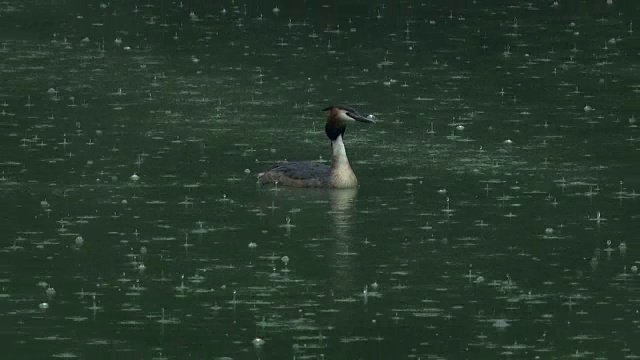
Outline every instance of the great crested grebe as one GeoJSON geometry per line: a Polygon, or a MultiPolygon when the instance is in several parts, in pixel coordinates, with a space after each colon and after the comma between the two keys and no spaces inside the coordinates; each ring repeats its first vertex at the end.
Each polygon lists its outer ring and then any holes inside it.
{"type": "Polygon", "coordinates": [[[340,105],[333,105],[322,109],[330,112],[325,127],[325,132],[331,142],[332,152],[332,161],[331,166],[312,161],[283,162],[268,169],[258,175],[258,183],[263,184],[272,184],[295,187],[320,188],[353,188],[358,186],[357,179],[349,163],[346,153],[343,138],[347,123],[356,121],[370,123],[376,122],[372,118],[364,117],[351,107],[340,105]]]}

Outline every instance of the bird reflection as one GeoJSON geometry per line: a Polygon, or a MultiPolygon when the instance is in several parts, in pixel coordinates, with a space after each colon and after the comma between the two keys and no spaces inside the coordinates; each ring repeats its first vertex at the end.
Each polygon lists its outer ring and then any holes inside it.
{"type": "MultiPolygon", "coordinates": [[[[327,235],[331,241],[325,258],[329,261],[325,264],[330,269],[327,277],[330,281],[328,290],[340,298],[344,294],[351,294],[353,289],[353,269],[352,259],[357,254],[352,248],[352,228],[354,224],[354,218],[357,188],[339,189],[314,189],[282,188],[277,191],[268,191],[278,198],[302,200],[312,204],[318,211],[322,208],[320,204],[328,202],[330,206],[328,213],[330,217],[329,227],[330,231],[327,235]]],[[[298,222],[296,229],[305,229],[304,225],[298,222]]]]}
{"type": "Polygon", "coordinates": [[[334,293],[341,294],[350,293],[353,288],[352,256],[356,254],[350,247],[352,240],[351,230],[354,222],[353,219],[355,208],[357,189],[337,189],[329,192],[332,219],[333,225],[332,230],[334,238],[332,245],[334,249],[328,257],[331,261],[331,265],[335,270],[335,274],[331,278],[333,283],[331,287],[334,293]]]}

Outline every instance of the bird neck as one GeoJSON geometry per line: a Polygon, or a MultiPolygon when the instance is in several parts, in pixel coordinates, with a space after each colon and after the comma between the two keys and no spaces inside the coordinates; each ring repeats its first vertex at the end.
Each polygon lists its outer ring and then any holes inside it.
{"type": "Polygon", "coordinates": [[[332,168],[341,170],[346,168],[351,169],[347,156],[342,136],[340,134],[336,139],[331,141],[332,149],[332,168]]]}
{"type": "Polygon", "coordinates": [[[330,181],[331,187],[338,188],[352,188],[357,187],[357,179],[349,163],[341,134],[331,141],[332,147],[332,154],[331,177],[330,181]]]}

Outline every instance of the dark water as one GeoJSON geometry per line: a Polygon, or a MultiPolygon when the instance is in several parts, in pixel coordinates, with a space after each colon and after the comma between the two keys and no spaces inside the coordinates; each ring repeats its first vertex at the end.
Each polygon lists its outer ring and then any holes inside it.
{"type": "Polygon", "coordinates": [[[640,5],[629,1],[489,2],[309,2],[17,1],[0,1],[0,185],[2,241],[0,255],[0,338],[11,358],[216,359],[528,359],[545,358],[632,359],[640,357],[639,199],[640,95],[640,5]],[[361,185],[357,191],[319,191],[257,188],[254,177],[260,170],[282,159],[330,159],[321,108],[331,103],[346,103],[380,119],[376,125],[355,124],[346,131],[347,150],[361,185]]]}

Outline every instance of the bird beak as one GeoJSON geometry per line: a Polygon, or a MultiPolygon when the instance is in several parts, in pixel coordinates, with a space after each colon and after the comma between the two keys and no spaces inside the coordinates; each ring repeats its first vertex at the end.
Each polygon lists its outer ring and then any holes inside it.
{"type": "Polygon", "coordinates": [[[375,120],[371,117],[365,117],[358,114],[355,114],[351,112],[347,112],[347,115],[356,121],[368,123],[375,123],[375,120]]]}

